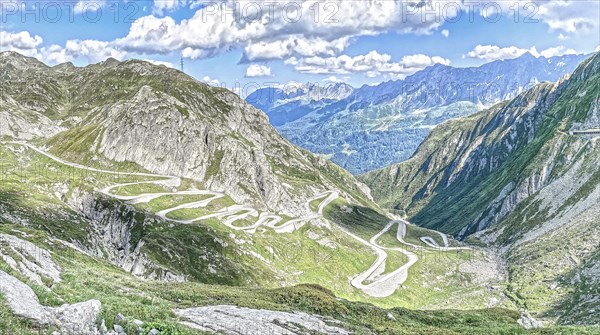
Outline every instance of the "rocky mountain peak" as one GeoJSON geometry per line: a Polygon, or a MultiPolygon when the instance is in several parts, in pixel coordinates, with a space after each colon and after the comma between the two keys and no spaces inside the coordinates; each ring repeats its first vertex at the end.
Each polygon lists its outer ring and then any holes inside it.
{"type": "MultiPolygon", "coordinates": [[[[22,129],[44,127],[48,130],[36,132],[54,154],[89,164],[104,160],[117,163],[133,163],[148,171],[200,180],[210,189],[226,193],[238,203],[249,204],[261,209],[277,211],[290,215],[306,212],[305,200],[316,193],[335,188],[361,198],[368,198],[361,189],[362,185],[334,165],[295,147],[280,136],[271,126],[265,114],[226,89],[206,85],[179,71],[136,60],[120,62],[113,58],[103,62],[80,68],[66,66],[47,68],[42,82],[33,86],[29,81],[27,94],[14,82],[9,82],[4,91],[4,98],[22,106],[4,111],[10,117],[4,126],[8,135],[20,137],[10,129],[22,129]],[[32,106],[39,112],[26,121],[22,119],[25,108],[30,114],[32,106]],[[335,172],[336,177],[328,175],[326,171],[335,172]]],[[[26,59],[12,53],[3,57],[26,59]]]]}

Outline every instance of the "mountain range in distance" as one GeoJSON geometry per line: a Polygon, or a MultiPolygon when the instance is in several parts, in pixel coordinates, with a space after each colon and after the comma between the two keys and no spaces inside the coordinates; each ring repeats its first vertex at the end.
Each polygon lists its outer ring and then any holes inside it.
{"type": "Polygon", "coordinates": [[[447,120],[470,115],[484,108],[511,98],[542,81],[554,82],[575,69],[577,65],[590,55],[567,55],[548,58],[525,54],[515,59],[494,61],[477,67],[459,68],[438,64],[420,71],[402,80],[384,82],[378,85],[353,88],[343,82],[325,85],[293,83],[279,87],[268,87],[259,89],[247,96],[246,100],[267,114],[272,125],[291,142],[312,152],[322,155],[356,175],[408,159],[433,128],[447,120]]]}

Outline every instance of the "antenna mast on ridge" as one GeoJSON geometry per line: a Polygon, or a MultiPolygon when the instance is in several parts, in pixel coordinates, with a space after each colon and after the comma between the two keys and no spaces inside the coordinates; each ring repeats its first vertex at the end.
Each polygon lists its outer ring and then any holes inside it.
{"type": "Polygon", "coordinates": [[[184,72],[184,63],[183,56],[181,56],[180,62],[181,68],[181,72],[184,72]]]}

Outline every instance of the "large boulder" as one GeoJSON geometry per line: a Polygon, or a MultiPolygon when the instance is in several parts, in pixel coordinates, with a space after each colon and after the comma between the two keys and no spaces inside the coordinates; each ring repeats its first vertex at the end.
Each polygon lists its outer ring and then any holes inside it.
{"type": "Polygon", "coordinates": [[[59,307],[52,307],[42,306],[34,292],[29,286],[5,272],[0,270],[0,292],[5,298],[9,307],[12,311],[14,315],[27,319],[39,325],[52,325],[58,327],[65,333],[82,334],[95,334],[97,331],[96,324],[101,308],[101,304],[99,300],[94,300],[73,304],[66,304],[59,307]]]}

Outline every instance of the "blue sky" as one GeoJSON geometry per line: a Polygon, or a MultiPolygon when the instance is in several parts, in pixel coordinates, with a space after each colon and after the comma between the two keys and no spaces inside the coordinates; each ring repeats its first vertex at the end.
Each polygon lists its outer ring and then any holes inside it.
{"type": "Polygon", "coordinates": [[[183,55],[186,72],[201,80],[233,88],[252,83],[320,82],[344,81],[355,86],[402,78],[432,64],[441,63],[456,66],[474,66],[497,59],[514,58],[528,51],[537,56],[551,56],[569,53],[591,53],[600,46],[600,2],[596,0],[554,0],[500,1],[428,0],[424,6],[411,6],[416,1],[398,0],[369,1],[365,0],[343,1],[338,0],[250,1],[217,0],[213,1],[183,0],[143,1],[104,0],[86,1],[37,1],[3,0],[0,7],[1,21],[0,49],[11,50],[35,57],[50,65],[70,61],[80,66],[101,61],[109,57],[120,59],[137,58],[177,67],[183,55]]]}

